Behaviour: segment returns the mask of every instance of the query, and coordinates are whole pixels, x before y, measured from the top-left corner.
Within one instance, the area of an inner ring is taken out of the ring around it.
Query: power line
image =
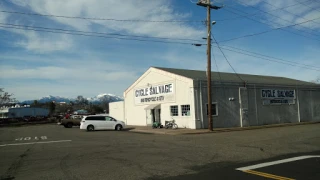
[[[282,7],[270,10],[271,11],[266,11],[269,12],[274,12],[272,11],[287,9],[287,8],[295,6],[300,4],[301,3],[297,3],[287,6]],[[236,16],[238,17],[229,18],[218,20],[215,21],[224,21],[237,19],[242,18],[244,18],[244,16]],[[245,15],[245,17],[251,17],[259,14],[263,14],[260,12],[256,12],[256,13]],[[308,1],[304,1],[304,2],[308,2],[313,0],[306,0]]]
[[[219,77],[221,85],[222,84],[222,80],[221,76],[217,63],[216,58],[214,54],[215,53],[212,53],[213,59],[214,59],[217,70]]]
[[[232,11],[225,9],[226,11],[239,15],[244,17],[250,20],[263,24],[270,26],[271,25],[266,23],[250,18],[245,16],[238,13],[236,13]],[[285,30],[282,30],[296,35],[302,36],[307,38],[312,39],[314,40],[315,39],[308,36],[306,36],[302,34],[300,34],[287,30],[283,29]]]
[[[310,9],[320,12],[320,10],[313,7],[308,6],[310,5],[304,4],[306,2],[299,2],[298,0],[294,0],[297,2],[298,2],[298,3],[310,8]]]
[[[317,18],[316,18],[306,21],[290,25],[286,26],[278,27],[279,28],[274,28],[264,31],[257,33],[250,34],[242,36],[229,39],[225,40],[219,41],[220,42],[218,43],[231,41],[243,38],[250,37],[263,34],[273,31],[278,30],[286,30],[282,28],[292,27],[297,25],[302,24],[309,22],[313,20],[320,19],[320,17]],[[312,38],[310,39],[320,41],[320,39]],[[288,32],[290,32],[289,30]],[[291,33],[293,33],[292,31]],[[307,35],[306,37],[308,37]]]
[[[130,40],[136,41],[151,42],[165,43],[170,44],[186,44],[191,45],[191,41],[190,43],[184,42],[170,41],[152,40],[141,39],[133,38],[125,38],[110,36],[106,36],[90,34],[72,33],[67,32],[51,31],[50,30],[34,29],[28,28],[28,29],[20,27],[12,27],[0,25],[0,27],[13,29],[28,30],[32,31],[47,32],[59,34],[80,35],[79,36],[97,37],[102,38],[113,39]],[[205,44],[198,44],[201,45],[207,45]]]
[[[218,74],[220,82],[220,85],[221,83],[223,90],[223,94],[225,98],[226,96],[224,83],[222,81],[221,74],[219,70],[216,58],[213,52],[212,55],[214,59]]]
[[[236,75],[241,81],[245,82],[239,75],[238,73],[237,75],[237,73],[229,61],[220,47],[218,42],[217,41],[214,37],[215,36],[211,35],[217,45],[217,47],[218,47],[220,51],[223,55],[225,59],[228,63],[229,65],[232,69]]]
[[[265,58],[253,55],[246,53],[245,53],[238,51],[227,48],[221,47],[221,48],[226,50],[229,51],[234,52],[236,53],[245,55],[258,58],[264,60],[274,62],[288,65],[298,67],[307,69],[316,71],[320,72],[320,70],[307,67],[303,66],[300,66],[296,64],[283,62],[282,61],[272,60],[274,59]]]
[[[250,20],[263,24],[270,26],[270,24],[263,22],[260,21],[249,17],[247,17],[244,15],[242,15],[238,13],[231,11],[227,9],[225,9],[226,11],[242,16]],[[311,37],[307,36],[303,34],[301,34],[287,30],[284,29],[283,31],[284,31],[297,35],[305,37],[310,39],[314,39]],[[231,9],[233,9],[243,13],[245,13],[245,12],[238,10],[234,8]],[[275,23],[269,20],[266,21],[273,23]],[[303,31],[301,32],[305,32],[310,34],[309,32]],[[296,30],[301,31],[301,30],[296,29]],[[278,23],[278,25],[282,25],[280,24]]]
[[[110,21],[129,22],[142,22],[161,23],[168,23],[187,22],[194,22],[199,23],[203,22],[203,20],[199,21],[201,20],[151,20],[133,19],[123,19],[105,18],[98,18],[86,17],[68,16],[59,15],[45,14],[30,13],[13,11],[9,11],[1,10],[0,12],[3,13],[18,14],[22,15],[37,16],[52,17],[61,18],[74,19],[91,20],[106,21]]]
[[[124,40],[128,40],[141,41],[146,42],[144,41],[151,42],[165,43],[172,44],[186,44],[190,45],[190,43],[178,42],[168,41],[164,41],[146,40],[142,39],[126,38],[112,37],[96,35],[85,34],[75,33],[61,32],[37,29],[27,29],[19,27],[11,27],[0,25],[0,27],[7,28],[17,29],[24,30],[28,30],[44,32],[56,33],[61,34],[76,35],[83,36],[94,37],[107,38],[107,39],[111,38]],[[282,62],[280,61],[274,60],[253,55],[246,53],[241,52],[227,48],[218,46],[222,49],[223,49],[237,53],[241,54],[258,58],[265,60],[271,61],[279,63],[286,64],[293,66],[295,66],[312,70],[319,71],[320,71],[320,70],[318,70],[306,67],[295,65],[300,63],[298,63],[294,64]],[[254,54],[254,52],[246,51],[253,54]],[[201,45],[207,45],[205,44],[198,44]],[[231,47],[229,48],[233,48],[235,49],[237,48]],[[245,51],[247,50],[244,50],[240,49],[240,50]],[[264,56],[266,55],[262,55],[260,56]],[[306,65],[304,66],[308,66],[310,65]],[[257,54],[259,55],[258,52]]]
[[[287,10],[284,9],[282,10],[297,17],[301,18],[305,20],[309,20],[305,18],[298,15]],[[278,8],[276,6],[264,0],[263,2],[273,7],[274,7]],[[317,21],[312,21],[313,23],[320,24],[320,23],[316,22]],[[300,4],[302,3],[298,3],[296,4]]]
[[[280,58],[270,56],[259,53],[246,50],[238,48],[231,46],[227,46],[223,45],[222,47],[226,47],[242,51],[257,55],[262,56],[268,58],[274,59],[285,62],[296,64],[303,66],[315,68],[320,69],[320,67],[319,66],[309,65],[305,64],[292,61],[285,60]]]
[[[177,38],[161,37],[145,36],[129,35],[114,33],[110,33],[94,32],[74,30],[63,29],[59,28],[51,28],[35,26],[19,25],[16,24],[0,23],[0,25],[12,26],[19,27],[29,28],[38,29],[53,30],[58,31],[71,32],[82,33],[91,34],[108,35],[116,36],[131,37],[148,38],[160,39],[175,40],[180,40],[195,41],[200,41],[198,42],[202,41],[197,39]]]
[[[292,22],[281,17],[275,15],[266,11],[265,11],[253,6],[246,3],[242,2],[244,4],[251,7],[252,8],[253,8],[257,10],[266,14],[268,14],[272,16],[287,22],[292,23]],[[298,31],[307,33],[312,35],[319,36],[319,35],[311,33],[307,31],[296,29]],[[304,28],[312,30],[312,29],[299,25],[300,26]],[[282,24],[278,23],[279,24],[281,25]],[[270,20],[269,22],[271,22]]]

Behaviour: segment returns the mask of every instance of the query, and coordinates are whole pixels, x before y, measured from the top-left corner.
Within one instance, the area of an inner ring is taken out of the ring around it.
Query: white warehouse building
[[[232,73],[222,73],[212,72],[212,101],[213,123],[213,128],[257,126],[269,124],[286,123],[320,121],[320,85],[312,83],[282,77],[260,76],[255,75],[239,74],[240,78]],[[146,126],[150,126],[156,121],[163,124],[167,121],[174,119],[179,128],[199,129],[208,127],[207,108],[207,89],[206,72],[202,71],[179,69],[156,67],[151,67],[124,92],[124,101],[114,103],[110,103],[110,115],[118,119],[125,121],[127,125]]]

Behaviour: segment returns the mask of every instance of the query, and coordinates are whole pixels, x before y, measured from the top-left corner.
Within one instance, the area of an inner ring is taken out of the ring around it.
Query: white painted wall
[[[124,114],[124,101],[118,101],[120,102],[115,102],[109,103],[109,115],[114,118],[118,120],[125,121]]]
[[[139,88],[148,87],[148,85],[152,85],[163,84],[171,82],[174,83],[174,100],[171,102],[167,102],[161,103],[161,121],[163,125],[166,120],[171,120],[170,111],[170,105],[178,105],[179,112],[179,116],[173,117],[180,128],[189,128],[194,129],[196,128],[194,101],[193,84],[193,80],[161,70],[151,67],[131,86],[124,92],[125,104],[125,120],[128,125],[139,125],[144,126],[148,124],[146,118],[147,116],[145,108],[150,104],[154,103],[159,104],[159,102],[151,102],[147,104],[139,105],[135,105],[135,90]],[[190,116],[181,116],[181,105],[190,105]]]

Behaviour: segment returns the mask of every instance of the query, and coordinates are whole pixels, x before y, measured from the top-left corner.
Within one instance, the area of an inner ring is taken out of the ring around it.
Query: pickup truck
[[[63,118],[59,124],[64,126],[66,128],[72,128],[74,126],[80,126],[81,118],[71,118],[69,119]]]

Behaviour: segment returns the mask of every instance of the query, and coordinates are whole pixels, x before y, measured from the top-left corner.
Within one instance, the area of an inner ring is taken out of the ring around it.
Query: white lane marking
[[[311,158],[320,158],[320,155],[312,155],[308,156],[302,156],[296,157],[280,160],[269,162],[253,165],[239,168],[235,169],[237,170],[242,171],[253,170],[251,169],[256,169],[260,168],[274,165],[279,164],[295,161],[300,160]]]
[[[15,139],[16,141],[20,141],[24,140],[27,141],[32,140],[32,137],[23,137]],[[40,140],[43,140],[48,139],[47,136],[42,136],[41,135]],[[36,135],[34,138],[35,140],[39,140],[39,139]]]
[[[23,143],[9,144],[4,144],[0,145],[0,147],[9,146],[13,146],[24,145],[37,144],[52,143],[67,142],[73,141],[71,140],[60,140],[58,141],[51,141],[37,142]]]

